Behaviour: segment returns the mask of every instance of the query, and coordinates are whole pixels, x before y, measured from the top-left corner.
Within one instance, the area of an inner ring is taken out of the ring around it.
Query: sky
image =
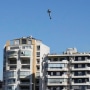
[[[7,40],[11,40],[17,38],[31,36],[31,35],[34,37],[43,41],[43,43],[49,46],[51,50],[51,53],[60,53],[64,51],[68,48],[74,47],[77,48],[79,52],[89,52],[90,50],[90,0],[0,0],[0,40],[0,79],[2,80],[3,62],[3,49],[5,44]],[[51,11],[51,15],[52,19],[50,21],[47,11],[49,8]]]

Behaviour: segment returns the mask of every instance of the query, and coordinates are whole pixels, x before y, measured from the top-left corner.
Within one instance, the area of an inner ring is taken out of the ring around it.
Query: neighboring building
[[[45,75],[44,80],[44,86],[45,86],[43,90],[90,90],[90,53],[81,53],[77,52],[76,48],[68,48],[67,51],[62,54],[51,54],[47,56],[47,60],[45,66],[46,68],[44,72],[45,72],[44,75]]]
[[[2,87],[3,83],[0,79],[0,90],[2,90]]]
[[[3,82],[4,82],[3,86],[3,90],[42,90],[42,85],[43,79],[42,81],[43,76],[41,75],[43,75],[42,66],[45,55],[46,55],[51,52],[50,51],[49,47],[43,44],[42,41],[36,39],[31,37],[24,37],[20,38],[12,40],[6,42],[4,49],[4,53],[3,58],[4,56],[3,63]]]

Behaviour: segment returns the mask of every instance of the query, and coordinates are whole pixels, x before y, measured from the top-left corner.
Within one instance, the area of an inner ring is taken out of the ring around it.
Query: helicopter
[[[49,18],[52,19],[51,16],[51,10],[49,8],[47,11],[48,15],[49,13]]]

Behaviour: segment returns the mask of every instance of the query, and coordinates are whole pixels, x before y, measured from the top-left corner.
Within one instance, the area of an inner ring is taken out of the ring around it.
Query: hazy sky
[[[80,52],[83,51],[90,51],[90,0],[0,0],[0,40],[0,71],[1,71],[0,75],[0,79],[2,79],[3,55],[3,48],[7,40],[11,40],[15,38],[19,38],[24,36],[28,36],[32,35],[34,37],[38,39],[41,39],[46,45],[50,46],[51,50],[51,52],[55,52],[60,53],[67,49],[65,48],[72,47],[76,47]],[[47,11],[47,9],[51,9],[52,13],[52,20],[50,20]]]

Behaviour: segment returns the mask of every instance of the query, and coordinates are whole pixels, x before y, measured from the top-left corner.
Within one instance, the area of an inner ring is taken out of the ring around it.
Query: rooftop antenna
[[[32,35],[30,35],[29,37],[31,40],[32,36]]]

